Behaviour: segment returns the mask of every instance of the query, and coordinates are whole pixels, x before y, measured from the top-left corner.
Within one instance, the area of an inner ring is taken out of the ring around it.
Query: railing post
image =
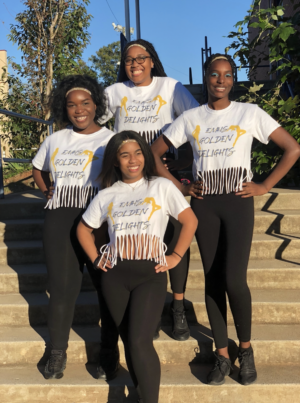
[[[193,85],[192,68],[190,66],[189,68],[189,81],[190,85]]]
[[[4,199],[4,189],[3,172],[2,158],[1,141],[1,134],[0,136],[0,199]]]

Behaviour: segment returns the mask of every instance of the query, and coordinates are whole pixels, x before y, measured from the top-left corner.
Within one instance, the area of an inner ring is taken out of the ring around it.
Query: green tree
[[[74,0],[22,0],[26,10],[16,15],[17,24],[11,25],[11,31],[9,38],[13,43],[17,43],[23,54],[22,59],[22,65],[13,64],[13,66],[18,72],[22,78],[26,79],[28,84],[31,85],[37,96],[37,102],[40,106],[41,110],[39,115],[49,119],[49,113],[45,107],[45,102],[51,90],[53,80],[66,75],[74,73],[80,73],[83,67],[88,68],[80,62],[83,51],[90,39],[90,34],[86,31],[90,23],[91,15],[88,15],[85,6],[88,5],[90,0],[81,0],[78,2]]]
[[[120,42],[118,41],[110,44],[101,48],[96,52],[96,56],[92,55],[89,59],[92,63],[93,68],[98,72],[98,76],[105,87],[109,86],[116,83],[121,55],[120,46]]]
[[[240,60],[240,66],[246,66],[250,64],[250,77],[254,75],[260,63],[265,64],[269,62],[271,67],[269,73],[275,78],[273,87],[263,95],[258,92],[263,85],[254,83],[247,93],[238,99],[242,102],[256,103],[275,119],[300,143],[300,59],[299,32],[297,28],[300,22],[300,5],[298,1],[294,8],[295,12],[292,18],[285,17],[285,10],[283,6],[272,7],[267,9],[261,8],[261,0],[255,0],[247,16],[236,24],[237,31],[230,32],[228,38],[234,39],[230,46],[225,49],[226,53],[230,48],[235,51],[234,57]],[[269,147],[255,141],[252,153],[253,170],[259,175],[269,173],[281,158],[282,152],[273,142]],[[293,178],[295,182],[299,183],[298,177],[299,171],[294,169],[289,174],[287,179]],[[248,27],[256,28],[256,34],[252,41],[248,41]],[[268,53],[262,53],[260,49],[267,49]]]

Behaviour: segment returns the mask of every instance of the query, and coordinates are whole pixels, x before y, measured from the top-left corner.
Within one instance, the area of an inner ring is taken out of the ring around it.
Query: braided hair
[[[211,65],[215,58],[222,57],[221,59],[216,59],[219,60],[225,60],[224,57],[228,61],[231,67],[233,75],[234,77],[236,66],[236,65],[233,59],[230,55],[226,54],[215,53],[208,57],[205,63],[204,64],[204,72],[205,70],[204,77],[206,78],[207,74],[208,75],[210,68]],[[208,101],[208,95],[206,79],[205,79],[203,83],[206,88],[206,90],[204,92],[206,96],[205,95],[204,103],[207,103]]]
[[[92,99],[96,106],[95,116],[94,120],[97,124],[97,120],[101,118],[106,113],[106,100],[103,87],[96,79],[87,75],[69,75],[55,83],[48,100],[47,107],[51,112],[51,117],[60,128],[63,128],[70,124],[67,112],[66,103],[66,94],[70,89],[78,87],[88,89],[91,93]]]
[[[154,64],[154,66],[151,71],[151,76],[165,77],[167,76],[162,65],[162,64],[154,47],[151,43],[147,41],[142,39],[137,39],[139,40],[132,41],[126,44],[121,57],[120,69],[119,71],[118,82],[123,82],[128,81],[128,78],[125,71],[125,60],[128,48],[133,45],[137,44],[145,47],[147,52],[149,53],[151,57]]]

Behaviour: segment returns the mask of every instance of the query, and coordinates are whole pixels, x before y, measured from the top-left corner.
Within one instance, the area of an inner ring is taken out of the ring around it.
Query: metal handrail
[[[0,136],[0,199],[4,199],[4,192],[3,171],[3,167],[2,160],[5,162],[30,163],[32,159],[28,159],[6,158],[2,158],[1,141],[1,134]],[[3,115],[19,118],[26,120],[34,121],[35,122],[45,124],[49,126],[49,130],[50,136],[53,132],[53,121],[48,121],[33,117],[6,110],[2,109],[0,109],[0,114],[5,114]]]

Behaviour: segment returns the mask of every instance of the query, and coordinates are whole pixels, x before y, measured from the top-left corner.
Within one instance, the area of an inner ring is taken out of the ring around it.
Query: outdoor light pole
[[[129,0],[124,0],[125,4],[125,21],[126,35],[125,35],[128,42],[130,41],[130,19],[129,4]]]
[[[141,38],[140,21],[140,11],[139,0],[135,0],[136,12],[136,31],[137,39],[139,39]]]

